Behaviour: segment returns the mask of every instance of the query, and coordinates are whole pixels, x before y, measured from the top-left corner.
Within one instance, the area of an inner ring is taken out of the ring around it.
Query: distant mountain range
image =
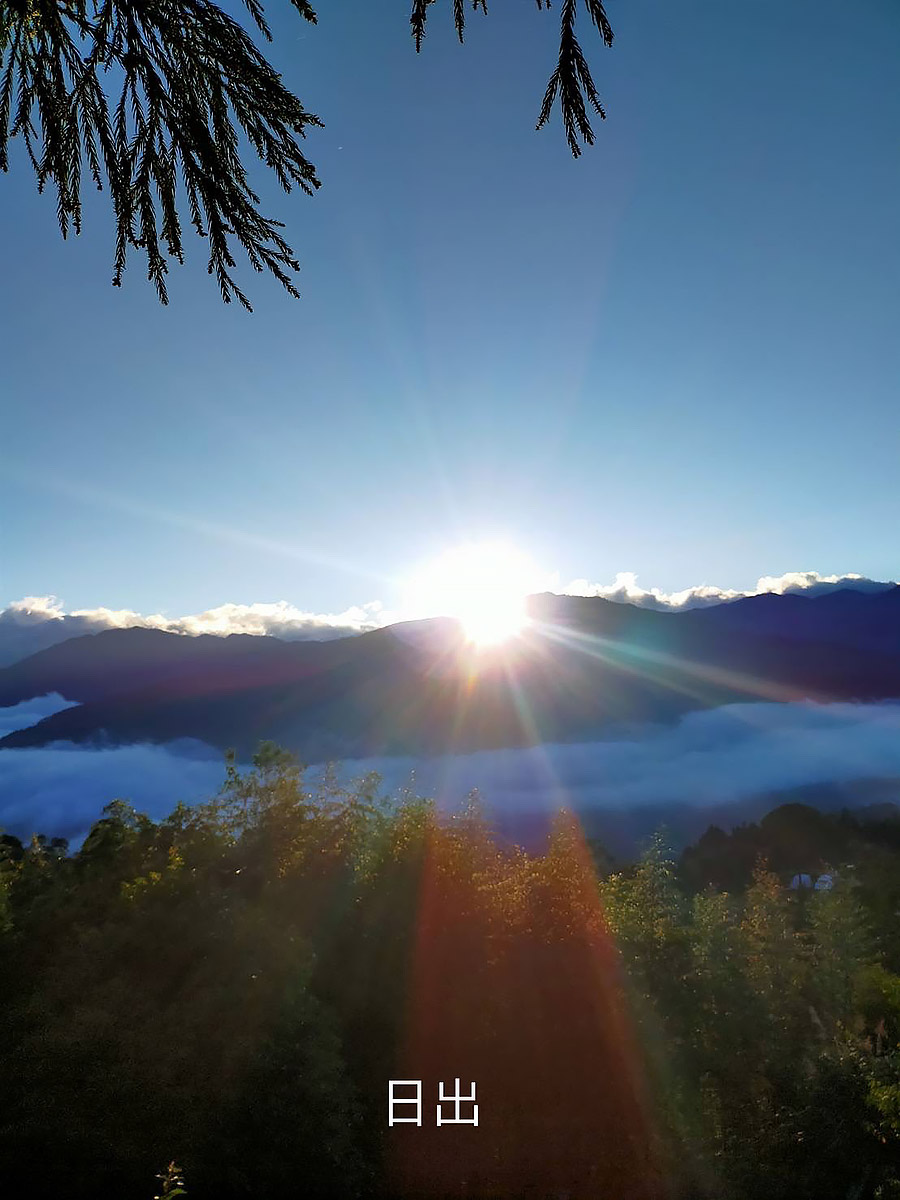
[[[869,701],[900,697],[900,585],[876,591],[837,589],[817,596],[764,594],[717,606],[681,612],[657,611],[602,599],[545,594],[529,598],[532,622],[520,638],[494,651],[479,653],[466,645],[455,622],[445,619],[394,625],[355,637],[324,642],[289,642],[266,636],[186,636],[148,628],[114,629],[65,641],[0,670],[0,708],[54,692],[79,704],[1,739],[0,747],[42,746],[57,741],[111,745],[193,738],[246,755],[268,737],[296,751],[306,761],[398,754],[418,755],[553,742],[593,741],[614,725],[671,721],[689,711],[740,701],[769,700]]]

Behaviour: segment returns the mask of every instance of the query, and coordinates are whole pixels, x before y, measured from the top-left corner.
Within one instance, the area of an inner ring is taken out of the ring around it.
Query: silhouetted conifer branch
[[[588,104],[604,120],[606,115],[599,98],[596,87],[576,34],[577,0],[563,0],[560,21],[560,41],[558,62],[547,85],[536,128],[541,129],[549,120],[555,100],[559,97],[561,113],[567,140],[573,155],[578,158],[582,152],[579,137],[587,145],[593,145],[594,133],[587,114]],[[612,47],[613,33],[602,0],[583,0],[589,16],[607,47]],[[425,33],[428,8],[436,0],[413,0],[410,20],[417,51],[421,49]],[[453,0],[454,23],[459,40],[463,41],[465,26],[465,0]],[[473,0],[472,8],[487,13],[487,0]],[[551,0],[535,0],[538,10],[551,10]]]
[[[561,113],[567,140],[574,157],[580,156],[579,135],[585,144],[593,145],[594,133],[587,114],[588,103],[603,120],[606,116],[575,31],[577,0],[563,0],[560,27],[560,43],[558,63],[548,83],[536,128],[541,129],[549,119],[555,99],[559,97]],[[585,0],[585,5],[606,46],[612,46],[613,33],[600,0]],[[537,0],[538,8],[550,6],[549,0]]]
[[[224,302],[236,299],[249,310],[249,302],[232,275],[236,240],[256,271],[272,273],[292,296],[299,295],[290,276],[300,268],[276,221],[262,217],[240,153],[239,130],[287,193],[297,186],[309,195],[320,185],[314,168],[299,148],[308,127],[322,125],[285,86],[241,25],[208,0],[33,0],[0,0],[0,170],[8,170],[8,140],[21,136],[42,192],[48,182],[56,186],[58,222],[63,236],[82,230],[81,181],[85,164],[95,187],[109,189],[116,225],[113,284],[120,287],[129,250],[138,249],[146,256],[148,275],[163,303],[167,303],[166,277],[170,258],[184,262],[183,234],[177,204],[179,186],[183,188],[193,229],[209,243],[208,272],[216,277]],[[558,96],[568,144],[576,158],[594,139],[587,108],[606,116],[576,34],[577,0],[562,0],[559,58],[546,90],[537,127],[545,125]],[[601,0],[583,0],[590,19],[608,47],[614,37]],[[410,21],[417,51],[421,48],[431,0],[413,0]],[[260,0],[242,0],[261,37],[272,40]],[[465,0],[453,0],[453,20],[460,42],[465,34]],[[291,0],[300,15],[314,24],[317,17],[308,0]],[[486,0],[472,0],[472,10],[487,13]],[[551,8],[550,0],[536,0],[538,9]]]
[[[117,0],[8,0],[0,5],[0,50],[5,54],[0,84],[0,168],[8,170],[8,139],[22,135],[41,191],[49,180],[56,187],[58,219],[64,238],[71,228],[80,233],[82,155],[97,189],[107,184],[117,222],[113,284],[120,286],[129,248],[141,249],[161,302],[166,303],[167,256],[183,261],[182,231],[175,204],[179,175],[184,186],[195,231],[209,239],[208,271],[216,277],[223,299],[251,306],[231,274],[235,262],[229,245],[236,239],[257,271],[269,270],[294,297],[298,295],[289,274],[300,269],[290,247],[280,234],[281,223],[262,216],[239,152],[238,128],[288,193],[296,185],[310,195],[320,183],[298,144],[308,127],[321,124],[284,85],[239,24],[207,0],[142,0],[140,7]],[[259,0],[243,0],[261,35],[271,38]],[[316,16],[305,0],[294,0],[295,8],[311,22]]]

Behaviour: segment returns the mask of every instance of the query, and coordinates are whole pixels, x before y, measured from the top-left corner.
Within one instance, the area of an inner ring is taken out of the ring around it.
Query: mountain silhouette
[[[483,653],[467,645],[457,624],[447,618],[400,624],[342,640],[289,642],[266,636],[193,637],[144,628],[110,630],[60,643],[0,671],[0,707],[56,691],[77,705],[0,739],[2,747],[42,746],[58,740],[100,745],[194,738],[247,755],[264,737],[274,739],[311,763],[337,757],[435,753],[597,739],[609,728],[674,720],[688,711],[750,700],[872,701],[900,697],[900,586],[874,593],[842,589],[814,597],[766,594],[719,606],[682,612],[657,611],[595,598],[543,594],[529,598],[530,624],[519,638]]]

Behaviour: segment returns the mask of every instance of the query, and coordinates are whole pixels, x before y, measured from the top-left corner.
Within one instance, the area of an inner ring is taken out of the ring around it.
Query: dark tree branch
[[[558,62],[547,85],[536,128],[541,129],[550,118],[555,100],[559,98],[562,118],[567,140],[574,158],[582,154],[579,136],[584,144],[593,145],[594,133],[587,114],[588,105],[604,120],[605,114],[596,87],[576,34],[577,0],[562,0]],[[607,48],[613,45],[613,33],[602,0],[583,0],[589,16]],[[411,25],[417,52],[421,49],[426,27],[428,8],[437,0],[412,0]],[[453,0],[453,18],[459,41],[463,41],[465,26],[465,0]],[[472,8],[487,13],[487,0],[472,0]],[[535,0],[538,10],[551,10],[551,0]]]
[[[236,240],[256,271],[272,273],[292,296],[299,295],[290,277],[300,268],[276,221],[261,216],[240,154],[239,130],[287,193],[296,186],[312,195],[320,180],[299,147],[308,127],[322,125],[285,86],[242,27],[209,0],[0,0],[0,170],[8,170],[8,140],[21,135],[41,192],[49,181],[56,187],[58,220],[63,237],[82,229],[81,184],[84,164],[97,190],[108,188],[116,223],[113,284],[120,287],[129,249],[141,250],[161,302],[167,303],[168,259],[184,260],[183,236],[176,203],[179,185],[185,190],[192,228],[209,242],[208,272],[217,280],[223,299],[251,306],[232,275]],[[576,157],[595,140],[587,110],[606,116],[576,34],[577,0],[561,0],[559,57],[546,89],[537,125],[546,125],[558,97],[567,142]],[[590,20],[608,48],[614,37],[601,0],[583,0]],[[417,51],[421,49],[431,0],[412,0],[410,23]],[[262,38],[272,40],[260,0],[242,0]],[[461,43],[465,34],[466,0],[452,0],[453,25]],[[308,0],[290,0],[302,17],[315,24],[316,15]],[[487,0],[471,0],[472,10],[487,14]],[[538,10],[551,9],[550,0],[536,0]]]
[[[86,0],[19,0],[14,4],[0,2],[0,45],[5,61],[0,81],[0,168],[8,170],[8,140],[21,134],[34,167],[39,190],[49,181],[56,186],[60,232],[81,231],[81,165],[84,158],[96,187],[108,186],[116,221],[116,245],[113,283],[120,286],[129,248],[141,249],[161,302],[166,303],[167,255],[183,262],[182,231],[176,208],[177,181],[184,185],[195,230],[209,239],[208,271],[216,277],[224,300],[251,306],[230,272],[235,265],[229,243],[236,238],[256,271],[269,270],[293,296],[299,295],[290,276],[300,268],[276,221],[262,217],[239,153],[238,126],[287,193],[296,185],[310,195],[319,185],[314,168],[299,149],[307,127],[321,124],[284,85],[241,26],[207,0],[142,0],[139,6],[119,0],[93,0],[90,14]],[[271,38],[259,0],[243,0],[262,36]],[[118,81],[118,99],[113,110],[101,72]],[[316,16],[306,0],[294,0],[295,8],[310,21]]]

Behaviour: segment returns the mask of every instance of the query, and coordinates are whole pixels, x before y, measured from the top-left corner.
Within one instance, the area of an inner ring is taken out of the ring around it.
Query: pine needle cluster
[[[291,277],[300,267],[282,233],[283,223],[262,216],[242,158],[241,135],[289,194],[296,186],[311,195],[320,185],[315,169],[300,149],[308,128],[323,124],[287,88],[242,25],[209,0],[0,0],[0,169],[7,172],[9,140],[21,135],[42,193],[48,182],[56,187],[58,221],[63,237],[82,226],[81,182],[85,166],[97,190],[109,190],[116,229],[113,284],[120,287],[129,249],[141,252],[161,303],[168,303],[166,280],[170,260],[184,261],[181,212],[185,205],[196,234],[209,240],[208,272],[215,276],[224,302],[238,301],[250,312],[252,307],[234,277],[234,244],[240,245],[256,272],[269,271],[294,298],[299,295]],[[536,128],[546,125],[558,97],[567,141],[575,158],[595,139],[587,110],[606,117],[575,30],[579,0],[561,0],[559,56],[544,96]],[[607,47],[614,36],[601,0],[581,0]],[[417,51],[422,46],[430,0],[412,0],[411,25]],[[272,41],[260,0],[242,0],[259,34]],[[462,43],[466,24],[466,0],[452,0],[453,21]],[[302,17],[315,24],[316,14],[308,0],[290,0]],[[487,0],[472,0],[472,9],[487,14]],[[536,0],[538,10],[550,9],[552,0]]]
[[[589,67],[576,33],[578,0],[562,0],[560,14],[560,33],[557,65],[550,77],[543,100],[536,128],[540,129],[548,123],[557,96],[568,144],[574,157],[579,157],[582,152],[579,137],[585,145],[593,145],[595,137],[588,114],[589,107],[603,120],[606,116]],[[583,0],[584,7],[607,48],[612,46],[614,33],[601,0]],[[425,33],[428,9],[436,0],[413,0],[410,22],[417,51],[421,49]],[[452,0],[454,22],[459,41],[463,43],[466,23],[466,0]],[[471,0],[472,10],[487,14],[487,0]],[[551,10],[551,0],[535,0],[538,10]]]
[[[120,287],[129,247],[142,251],[161,302],[167,304],[168,257],[183,263],[182,227],[176,202],[180,176],[193,228],[209,242],[208,272],[216,277],[224,302],[236,299],[250,311],[251,305],[233,277],[232,240],[241,245],[255,270],[271,272],[293,297],[299,295],[289,275],[300,268],[276,221],[263,217],[240,155],[239,129],[288,193],[295,184],[310,195],[319,185],[314,168],[302,153],[299,142],[308,127],[322,124],[286,87],[240,24],[207,0],[0,0],[0,168],[8,171],[8,141],[21,134],[42,192],[48,181],[56,186],[58,219],[63,236],[82,230],[81,177],[84,163],[99,191],[107,185],[115,215],[116,241],[113,284]],[[255,24],[265,39],[272,40],[259,0],[243,0]],[[291,0],[303,17],[314,22],[316,16],[306,0]]]

